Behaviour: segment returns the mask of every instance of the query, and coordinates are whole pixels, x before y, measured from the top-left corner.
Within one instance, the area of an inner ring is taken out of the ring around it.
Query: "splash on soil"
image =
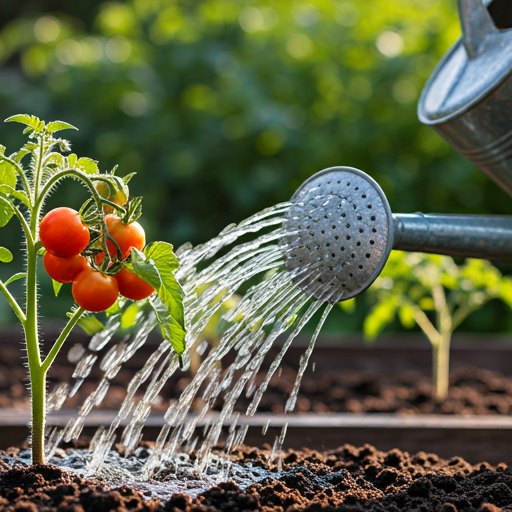
[[[283,453],[283,471],[243,489],[233,482],[221,483],[193,498],[179,493],[165,501],[144,498],[142,493],[125,486],[112,489],[102,483],[88,481],[54,466],[44,467],[40,466],[24,467],[19,461],[13,469],[7,463],[18,450],[0,453],[0,493],[0,510],[7,512],[56,512],[151,511],[164,510],[170,512],[234,512],[251,511],[274,512],[333,512],[337,511],[364,512],[489,512],[512,511],[512,472],[504,464],[493,467],[484,462],[473,466],[459,458],[444,460],[435,455],[422,452],[413,455],[397,450],[382,452],[367,444],[361,448],[345,445],[336,450],[321,452],[306,450]],[[268,462],[270,449],[261,450],[244,446],[234,454],[234,462],[242,467],[250,465],[269,471],[275,469]]]

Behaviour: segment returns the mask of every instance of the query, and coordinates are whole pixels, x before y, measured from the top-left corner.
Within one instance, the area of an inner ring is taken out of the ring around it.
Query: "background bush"
[[[69,133],[76,153],[99,160],[102,169],[119,164],[121,174],[137,172],[131,187],[145,197],[143,222],[149,239],[162,239],[178,245],[189,240],[196,244],[208,240],[230,222],[237,222],[263,208],[288,199],[301,182],[320,169],[335,165],[350,165],[366,171],[381,184],[394,211],[510,213],[510,198],[431,130],[417,122],[416,105],[420,91],[437,62],[460,33],[455,0],[369,0],[362,2],[339,0],[290,0],[285,2],[226,0],[179,1],[165,0],[94,1],[68,2],[61,0],[2,0],[0,11],[0,117],[27,112],[47,120],[62,119],[80,127],[80,133]],[[507,330],[512,326],[499,305],[491,305],[475,316],[470,329]],[[0,125],[0,140],[12,150],[22,141],[21,133],[11,125]],[[332,317],[331,329],[359,329],[364,307],[350,318]],[[82,196],[76,185],[68,182],[57,201],[76,208]],[[45,303],[43,313],[51,316],[70,305],[68,295]],[[19,237],[14,223],[8,228],[8,246],[16,247]],[[0,321],[8,322],[11,314],[1,302]],[[46,280],[42,293],[52,293]]]

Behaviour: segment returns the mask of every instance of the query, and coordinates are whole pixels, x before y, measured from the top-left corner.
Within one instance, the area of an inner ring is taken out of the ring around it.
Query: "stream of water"
[[[294,387],[286,403],[285,413],[294,411],[300,384],[319,332],[333,305],[306,297],[297,285],[301,280],[320,272],[321,261],[290,272],[285,269],[284,257],[290,249],[286,242],[290,236],[283,225],[292,203],[283,203],[263,211],[237,225],[230,225],[215,238],[194,248],[188,243],[177,250],[181,268],[175,273],[185,292],[185,319],[187,330],[187,350],[183,356],[184,368],[188,368],[193,358],[203,357],[194,377],[178,399],[171,403],[165,415],[165,422],[154,447],[142,458],[136,456],[143,429],[154,403],[167,380],[180,369],[178,359],[167,339],[161,343],[131,380],[123,403],[111,425],[97,431],[88,452],[70,456],[84,461],[79,470],[86,476],[97,475],[109,481],[137,481],[139,486],[162,485],[162,481],[171,482],[163,493],[200,489],[231,477],[243,482],[256,481],[264,476],[253,468],[242,469],[232,462],[231,452],[243,443],[248,429],[242,418],[254,415],[272,377],[276,373],[287,350],[308,321],[318,312],[321,318],[301,359]],[[96,364],[104,374],[94,392],[84,401],[76,418],[71,419],[65,428],[54,428],[48,437],[47,458],[54,457],[60,442],[78,438],[92,409],[100,404],[108,392],[111,381],[126,362],[135,356],[157,324],[154,314],[141,312],[137,320],[137,330],[133,336],[114,343],[100,361],[97,353],[110,342],[120,327],[121,314],[110,317],[104,331],[93,336],[86,351],[73,346],[68,357],[76,363],[72,383],[62,383],[48,397],[48,410],[57,410],[63,406],[67,397],[73,396]],[[214,316],[225,309],[221,322],[225,327],[217,343],[211,346],[200,335]],[[263,382],[258,384],[256,378],[265,358],[278,338],[285,339]],[[280,471],[280,454],[286,432],[286,424],[275,441],[270,459]],[[125,448],[124,463],[112,448],[120,425],[127,422],[121,440]],[[229,310],[225,305],[251,280],[257,282],[247,289],[235,307]],[[232,412],[242,393],[252,401],[244,414]],[[227,425],[228,432],[224,450],[212,452]],[[319,281],[318,287],[329,291],[329,284]],[[220,412],[213,413],[213,406],[222,403]],[[142,399],[139,390],[144,383],[146,387]],[[61,457],[61,465],[72,466]],[[244,241],[244,236],[253,233],[249,241]]]

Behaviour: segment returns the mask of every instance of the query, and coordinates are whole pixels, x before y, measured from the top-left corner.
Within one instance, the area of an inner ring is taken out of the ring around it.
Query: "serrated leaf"
[[[9,186],[5,185],[0,185],[0,194],[1,194],[8,197],[12,197],[17,199],[23,202],[26,206],[30,207],[30,202],[26,194],[22,191],[16,190]]]
[[[15,115],[8,118],[3,122],[17,122],[23,124],[36,130],[38,130],[41,125],[41,121],[35,116],[24,114],[18,114],[20,115]],[[43,124],[44,127],[44,121]]]
[[[47,133],[52,134],[58,131],[64,130],[67,129],[73,129],[78,131],[78,128],[68,123],[61,121],[54,121],[47,124],[46,129]]]
[[[5,160],[1,160],[0,163],[0,185],[6,185],[10,187],[15,188],[17,178],[15,169],[12,163]]]
[[[70,167],[75,167],[82,170],[88,174],[95,174],[99,172],[97,162],[87,157],[83,157],[77,160],[75,165],[71,165],[71,159],[70,162]]]
[[[168,310],[166,314],[164,310],[158,303],[160,301],[152,301],[151,303],[166,335],[177,354],[181,354],[185,349],[185,331],[183,301],[184,294],[179,283],[174,275],[174,271],[179,267],[179,262],[173,251],[173,246],[165,242],[153,242],[146,247],[144,251],[146,258],[152,260],[159,273],[162,284],[158,290],[158,296],[163,306]]]
[[[145,256],[145,254],[133,247],[131,249],[131,263],[126,264],[126,268],[147,282],[157,290],[161,287],[162,283],[159,272],[153,261]]]
[[[8,279],[5,283],[6,286],[15,281],[23,278],[26,277],[26,273],[22,272],[21,273],[17,273],[12,276]]]
[[[77,161],[77,155],[73,153],[66,158],[68,158],[68,162],[69,168],[74,168]]]
[[[0,227],[4,227],[10,220],[14,214],[14,207],[9,203],[1,199],[0,204]]]
[[[11,262],[13,258],[13,256],[11,252],[7,249],[3,247],[0,247],[0,262],[7,263]]]
[[[88,336],[92,336],[104,330],[104,325],[95,316],[91,315],[85,315],[80,318],[77,323],[84,331]]]
[[[63,283],[58,282],[52,279],[53,288],[55,296],[57,297],[63,284]]]
[[[0,155],[4,155],[5,153],[6,147],[1,144],[0,145]]]
[[[157,317],[163,337],[169,340],[174,350],[178,354],[182,354],[186,348],[185,335],[185,330],[170,316],[168,308],[158,296],[149,301]]]

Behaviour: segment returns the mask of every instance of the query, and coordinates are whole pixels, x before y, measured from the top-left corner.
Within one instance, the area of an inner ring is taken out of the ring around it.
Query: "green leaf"
[[[363,330],[365,337],[371,340],[375,339],[386,326],[393,321],[397,307],[395,300],[386,300],[377,304],[364,319]]]
[[[88,174],[94,174],[99,173],[97,162],[87,157],[83,157],[78,160],[74,166],[71,165],[71,159],[70,162],[70,166],[75,167],[82,170]]]
[[[63,283],[58,282],[52,279],[54,293],[56,297],[57,297],[63,284]]]
[[[0,155],[4,155],[5,153],[6,147],[1,144],[0,145]]]
[[[351,299],[345,300],[338,303],[341,308],[346,312],[348,313],[352,313],[355,311],[356,305],[356,300],[357,299],[353,298]]]
[[[398,310],[398,314],[400,321],[405,328],[409,329],[413,328],[415,324],[414,311],[413,307],[408,304],[402,304]]]
[[[73,129],[78,131],[78,128],[68,123],[61,121],[55,121],[47,124],[46,129],[47,133],[51,134],[56,132],[59,131],[67,129]]]
[[[26,273],[22,272],[21,273],[17,273],[12,276],[4,283],[6,286],[15,281],[23,278],[26,277]]]
[[[15,115],[8,118],[3,122],[17,122],[25,125],[32,128],[36,131],[41,131],[44,126],[44,122],[40,120],[36,116],[32,116],[25,114],[18,114],[20,115]]]
[[[173,272],[179,268],[179,261],[173,251],[173,246],[166,242],[153,242],[148,244],[144,250],[145,257],[153,260],[156,266],[159,271],[163,281],[162,271],[161,266],[163,270],[167,270],[166,274],[170,274],[174,278]]]
[[[105,311],[107,318],[108,318],[116,314],[121,310],[122,304],[120,304],[120,300],[118,297],[118,299],[110,308]]]
[[[128,306],[121,316],[121,328],[127,329],[133,326],[136,320],[136,318],[141,308],[138,303],[133,303],[129,306]]]
[[[8,198],[11,197],[18,199],[23,202],[26,206],[30,207],[30,201],[26,194],[22,191],[16,190],[11,187],[7,185],[0,185],[0,194],[1,194]]]
[[[68,164],[70,168],[74,168],[77,161],[77,155],[73,153],[67,157],[68,159]]]
[[[12,163],[3,159],[0,163],[0,185],[6,185],[10,187],[15,188],[17,178],[15,169]]]
[[[146,247],[144,251],[146,258],[152,260],[159,273],[162,284],[158,290],[158,296],[164,308],[160,307],[159,301],[150,301],[153,307],[164,332],[167,339],[169,339],[176,353],[181,354],[185,349],[185,331],[183,301],[184,294],[179,283],[174,275],[174,271],[179,267],[179,262],[173,251],[173,246],[165,242],[153,242]],[[167,308],[167,313],[163,310]]]
[[[512,280],[507,277],[503,277],[501,284],[499,294],[500,299],[504,302],[512,309]]]
[[[11,204],[6,202],[2,200],[1,202],[0,200],[0,227],[4,227],[7,224],[14,214],[14,208]]]
[[[169,313],[169,308],[161,301],[159,297],[157,297],[149,301],[157,317],[163,337],[169,340],[174,350],[178,354],[182,354],[186,348],[185,335],[185,331],[172,317]]]
[[[48,165],[53,163],[57,165],[59,168],[63,167],[64,162],[64,158],[61,153],[55,152],[51,152],[53,153],[50,153],[45,161],[45,165]]]
[[[96,317],[91,314],[86,314],[80,318],[77,323],[84,331],[88,336],[92,336],[95,334],[104,330],[104,326]],[[71,318],[74,315],[71,313],[67,313],[67,316]]]
[[[159,272],[153,261],[145,256],[145,254],[133,247],[131,249],[131,262],[126,265],[126,268],[147,282],[157,290],[161,287],[162,283]]]
[[[7,263],[11,262],[13,258],[13,256],[11,252],[7,249],[3,247],[0,247],[0,262]]]

